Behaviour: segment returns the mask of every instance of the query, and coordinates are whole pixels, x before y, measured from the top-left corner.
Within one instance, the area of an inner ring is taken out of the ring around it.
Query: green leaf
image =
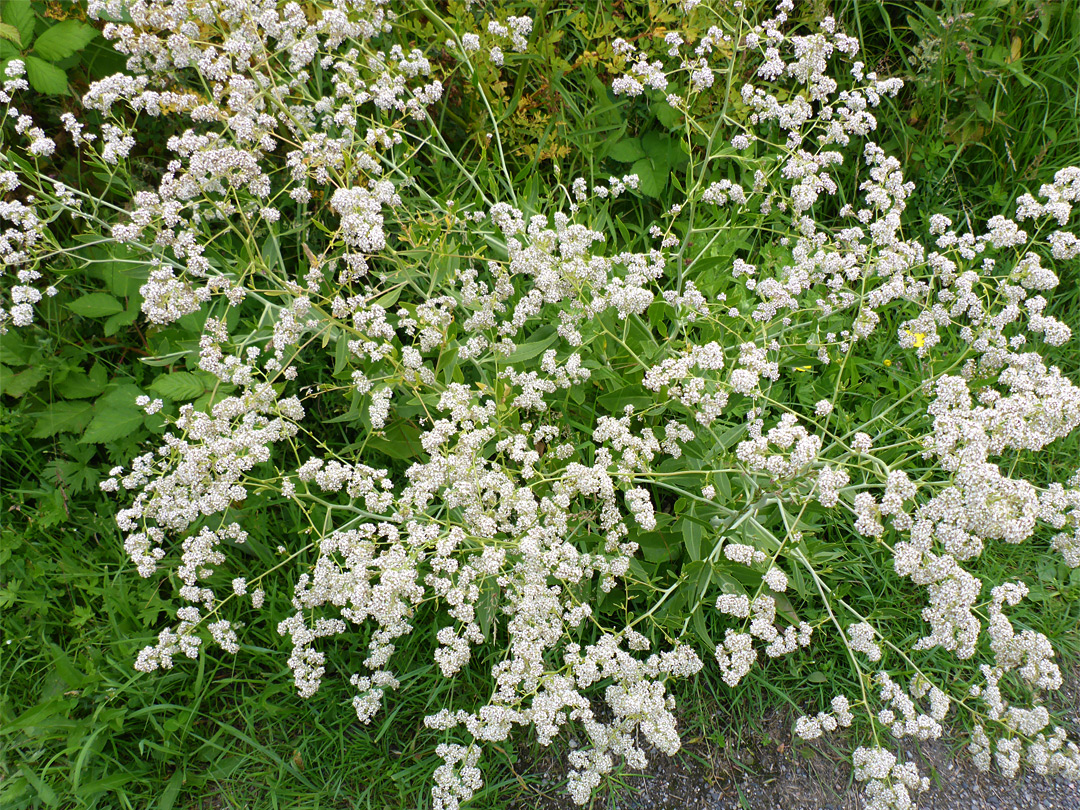
[[[541,339],[519,344],[506,360],[506,364],[514,364],[526,361],[538,356],[548,349],[558,338],[558,334],[553,331],[550,335]]]
[[[19,46],[24,47],[28,46],[33,36],[35,21],[35,16],[31,6],[30,0],[1,0],[0,5],[0,21],[17,29],[19,37]]]
[[[619,140],[612,146],[608,152],[608,157],[619,162],[626,163],[632,163],[647,156],[642,147],[640,139],[636,138]]]
[[[6,23],[0,21],[0,39],[15,43],[16,46],[21,46],[21,38],[18,29],[13,25]]]
[[[144,415],[143,411],[133,408],[107,408],[96,414],[81,439],[79,443],[105,443],[126,437],[142,426]]]
[[[42,33],[34,42],[33,52],[44,59],[50,61],[57,61],[72,55],[81,50],[97,35],[97,31],[89,25],[78,20],[68,19],[51,26]]]
[[[55,386],[56,392],[65,399],[69,400],[76,399],[83,399],[97,396],[102,393],[105,387],[104,375],[87,374],[80,371],[73,371],[66,376],[63,381]]]
[[[683,114],[669,105],[666,101],[657,101],[650,105],[650,110],[657,119],[662,125],[670,130],[680,129],[683,123]]]
[[[48,806],[57,806],[60,800],[54,790],[27,766],[22,766],[19,771],[23,776],[32,786],[38,798]]]
[[[66,93],[68,88],[67,76],[65,71],[48,62],[34,56],[26,56],[25,61],[28,81],[32,88],[39,92],[54,95],[62,95]]]
[[[655,531],[651,532],[643,532],[632,535],[631,539],[637,542],[645,560],[652,563],[663,562],[678,555],[677,538],[674,534]]]
[[[162,397],[178,402],[193,400],[201,396],[212,386],[208,386],[203,378],[197,374],[189,372],[176,372],[156,378],[150,386],[150,391]]]
[[[702,553],[702,540],[704,532],[703,527],[695,521],[690,519],[683,519],[682,524],[683,543],[691,561],[699,561],[703,559]]]
[[[32,414],[36,419],[36,424],[30,435],[31,438],[47,438],[61,432],[76,433],[82,430],[90,420],[93,408],[89,402],[75,402],[58,402],[51,405],[45,410]]]
[[[0,393],[17,398],[23,396],[46,377],[46,369],[38,365],[24,369],[21,373],[11,375],[5,374],[0,375]]]
[[[639,177],[639,191],[644,195],[656,198],[660,195],[667,183],[667,170],[666,165],[662,170],[656,166],[650,158],[642,158],[633,164],[631,171]]]
[[[392,458],[406,460],[415,460],[423,457],[424,451],[419,441],[420,431],[409,423],[397,422],[388,427],[384,433],[384,437],[372,436],[367,441],[368,446]]]
[[[123,304],[114,297],[106,293],[99,292],[85,295],[67,305],[70,310],[79,316],[95,318],[114,315],[124,310]]]
[[[111,316],[106,321],[103,328],[104,335],[108,337],[114,335],[123,327],[134,323],[138,316],[139,310],[138,306],[134,306],[124,311]]]
[[[632,406],[635,410],[647,408],[655,403],[655,395],[648,391],[642,385],[629,385],[598,397],[596,401],[598,408],[621,417],[626,406]]]

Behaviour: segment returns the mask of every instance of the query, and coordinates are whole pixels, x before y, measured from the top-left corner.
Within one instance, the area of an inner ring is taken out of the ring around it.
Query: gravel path
[[[792,719],[779,713],[763,720],[757,735],[762,742],[752,746],[718,748],[700,740],[685,740],[683,751],[673,759],[658,753],[651,755],[648,775],[623,775],[609,791],[597,794],[589,810],[864,810],[858,785],[852,784],[850,763],[839,739],[818,741],[813,745],[791,740]],[[1029,771],[1014,781],[977,771],[967,754],[939,741],[905,747],[904,757],[918,763],[921,773],[931,779],[931,789],[918,798],[919,810],[1080,810],[1080,781],[1042,777]],[[565,763],[551,756],[527,764],[525,773],[539,775],[540,784],[521,796],[518,806],[523,810],[576,810],[564,789]],[[1066,725],[1072,740],[1080,737],[1080,673],[1074,672],[1067,685],[1057,696],[1059,706],[1067,707]]]

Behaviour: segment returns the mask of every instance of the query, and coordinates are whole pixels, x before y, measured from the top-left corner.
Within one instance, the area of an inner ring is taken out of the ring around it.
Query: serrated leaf
[[[632,163],[647,156],[642,146],[640,139],[636,138],[618,140],[610,149],[607,156],[619,162],[626,163]]]
[[[35,22],[35,16],[31,6],[30,0],[4,0],[0,5],[0,21],[17,29],[19,36],[19,47],[26,47],[32,39]]]
[[[62,432],[75,433],[81,431],[91,419],[92,407],[89,402],[58,402],[49,406],[46,410],[34,413],[36,420],[35,426],[30,435],[31,438],[48,438]]]
[[[28,56],[24,59],[27,74],[27,78],[32,88],[39,92],[54,95],[61,95],[67,93],[68,85],[66,72],[58,67],[35,56]]]
[[[644,195],[656,198],[660,195],[667,183],[667,174],[666,169],[662,171],[656,166],[650,158],[642,158],[633,164],[631,171],[638,176],[639,180],[638,190]]]
[[[87,374],[80,371],[76,371],[67,375],[63,381],[55,386],[56,392],[65,399],[83,399],[99,395],[105,388],[104,380]]]
[[[137,319],[139,311],[138,307],[133,307],[117,314],[113,315],[106,320],[103,329],[105,336],[111,336],[117,333],[121,327],[130,325]]]
[[[6,40],[13,43],[17,46],[21,47],[21,38],[18,29],[13,25],[4,22],[0,22],[0,39]]]
[[[97,31],[92,27],[78,20],[68,19],[51,26],[42,33],[34,42],[33,53],[49,61],[57,61],[65,58],[83,49],[97,35]]]
[[[682,113],[671,106],[665,101],[657,101],[650,105],[650,110],[657,119],[662,125],[670,130],[675,130],[682,127],[684,117]]]
[[[176,402],[182,402],[197,399],[205,393],[208,388],[205,382],[199,375],[189,372],[175,372],[156,378],[149,388],[151,392]]]
[[[41,366],[32,366],[12,376],[5,374],[0,377],[0,394],[20,398],[45,378],[46,370]]]
[[[116,407],[106,407],[98,412],[93,418],[82,437],[79,443],[105,443],[126,437],[143,425],[144,412],[136,408]]]
[[[99,292],[85,295],[67,305],[70,310],[76,314],[85,317],[105,317],[114,315],[124,310],[123,304],[114,297],[106,293]]]

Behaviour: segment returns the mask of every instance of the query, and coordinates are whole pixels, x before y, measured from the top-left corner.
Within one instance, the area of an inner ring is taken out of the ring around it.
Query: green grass
[[[46,381],[23,397],[4,396],[0,418],[2,490],[0,542],[0,806],[7,808],[411,808],[427,806],[437,733],[424,729],[422,719],[453,689],[457,705],[483,701],[492,684],[480,676],[447,685],[431,666],[432,632],[403,649],[402,688],[369,727],[356,723],[346,690],[332,681],[307,702],[296,697],[274,626],[254,623],[236,660],[215,651],[165,674],[141,676],[130,665],[169,596],[134,575],[112,519],[116,501],[97,492],[95,480],[78,478],[84,468],[103,469],[128,457],[133,444],[87,447],[53,437],[32,438],[40,409],[56,401]],[[867,64],[910,80],[909,90],[879,116],[886,149],[898,155],[920,188],[908,211],[913,227],[923,211],[942,211],[975,224],[1009,210],[1010,199],[1049,180],[1056,168],[1080,162],[1080,4],[1061,2],[966,2],[961,9],[974,15],[961,30],[953,31],[934,66],[920,71],[911,54],[941,16],[960,14],[961,3],[931,4],[912,14],[910,3],[818,3],[805,17],[829,10],[864,41]],[[656,124],[647,109],[612,106],[586,65],[563,71],[547,86],[531,73],[502,100],[521,176],[600,175],[603,142]],[[838,642],[820,637],[808,651],[766,664],[734,691],[723,685],[714,666],[677,690],[688,732],[720,747],[756,740],[755,722],[770,709],[808,709],[859,689]],[[1061,566],[1042,561],[1039,542],[988,549],[977,569],[988,581],[1006,581],[1014,571],[1037,571],[1032,598],[1012,614],[1017,625],[1048,634],[1067,666],[1080,660],[1080,587]],[[830,572],[850,580],[849,604],[864,615],[888,622],[896,638],[917,638],[924,630],[917,616],[895,610],[918,595],[915,587],[887,577],[888,558],[854,533],[834,540],[853,549],[851,565]],[[134,360],[144,337],[132,329],[86,341],[76,325],[58,318],[39,339],[63,347],[79,346],[116,376],[140,383],[144,371]],[[534,760],[540,753],[534,744],[517,738],[483,760],[487,784],[472,806],[507,807],[537,777],[515,772],[517,759]],[[573,26],[571,13],[560,7],[547,16],[549,29],[565,35],[537,58],[565,60],[568,68],[600,38]],[[1075,471],[1080,446],[1076,435],[1050,451],[1017,459],[1018,469],[1061,481]],[[1080,333],[1080,279],[1070,275],[1053,298],[1052,312]],[[445,108],[452,146],[479,149],[474,117]],[[945,657],[922,653],[913,660],[951,680],[961,672]],[[1073,340],[1053,357],[1074,380],[1080,368]],[[726,706],[729,723],[722,736],[699,707]],[[627,209],[626,223],[646,223],[658,204]]]

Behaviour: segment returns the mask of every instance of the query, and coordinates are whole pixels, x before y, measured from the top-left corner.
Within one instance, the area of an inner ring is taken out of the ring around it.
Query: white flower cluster
[[[851,726],[854,720],[854,716],[850,710],[850,704],[846,696],[838,695],[831,700],[832,713],[820,712],[815,716],[801,716],[797,719],[794,731],[801,739],[809,741],[819,738],[826,732],[833,732],[839,727],[846,728]]]
[[[723,643],[717,645],[714,653],[726,683],[732,687],[736,686],[750,670],[757,658],[757,651],[753,645],[754,638],[767,642],[764,651],[769,658],[775,658],[811,644],[812,627],[806,622],[788,626],[781,631],[776,625],[776,600],[771,596],[762,594],[751,601],[745,595],[723,594],[717,600],[716,607],[722,613],[750,620],[749,632],[739,632],[729,627]]]
[[[873,748],[859,747],[853,754],[855,780],[866,783],[866,807],[870,810],[914,810],[916,805],[912,795],[924,792],[929,789],[929,778],[920,776],[914,763],[899,763],[894,754],[880,747]]]
[[[644,767],[646,743],[670,755],[680,747],[668,680],[697,673],[703,662],[686,643],[655,651],[643,625],[613,626],[596,601],[629,573],[641,534],[664,528],[676,497],[730,521],[707,563],[762,580],[757,594],[721,593],[714,604],[728,624],[713,652],[727,685],[737,686],[756,662],[809,646],[812,632],[783,595],[804,596],[802,536],[793,526],[775,543],[762,539],[767,517],[752,506],[741,517],[716,495],[732,472],[780,508],[819,505],[854,515],[854,529],[892,551],[895,572],[926,588],[928,634],[914,646],[974,658],[986,628],[993,660],[977,693],[994,728],[977,730],[971,749],[978,763],[1074,774],[1080,755],[1042,707],[1003,697],[1061,685],[1047,638],[1012,626],[1003,611],[1025,595],[1021,584],[998,586],[982,607],[983,582],[963,566],[992,542],[1030,542],[1043,521],[1068,565],[1080,565],[1080,480],[1044,488],[1006,471],[1016,451],[1038,451],[1080,427],[1080,389],[1027,344],[1062,345],[1072,337],[1043,296],[1060,283],[1056,263],[1080,257],[1076,236],[1016,224],[1050,216],[1064,229],[1080,196],[1080,169],[1067,170],[1019,204],[1015,220],[995,216],[982,232],[957,232],[945,216],[930,216],[931,246],[903,235],[913,185],[869,135],[878,127],[872,111],[901,88],[853,61],[859,46],[826,16],[816,29],[784,34],[792,2],[782,0],[773,18],[733,36],[728,24],[666,31],[661,58],[615,39],[616,95],[659,94],[687,117],[713,105],[705,92],[728,74],[733,48],[762,55],[740,97],[747,110],[742,131],[717,139],[726,156],[757,169],[740,182],[703,176],[647,230],[658,250],[619,245],[609,203],[643,185],[633,173],[593,185],[576,178],[562,201],[519,197],[509,170],[498,198],[477,182],[428,111],[443,96],[444,58],[408,43],[386,1],[335,2],[311,9],[271,0],[208,0],[197,4],[90,0],[105,35],[129,60],[129,71],[95,83],[83,103],[115,119],[94,136],[72,119],[63,124],[86,158],[111,168],[130,165],[135,133],[119,125],[127,111],[179,119],[163,171],[113,226],[112,237],[146,259],[143,316],[158,327],[215,307],[190,360],[236,391],[201,411],[185,405],[159,448],[114,471],[102,488],[133,494],[118,518],[128,554],[143,577],[167,567],[179,585],[178,621],[138,656],[138,669],[170,668],[178,655],[195,658],[208,638],[234,654],[242,622],[222,617],[226,600],[264,605],[263,574],[231,569],[230,547],[248,542],[244,527],[227,518],[259,486],[327,516],[302,542],[283,537],[279,553],[303,566],[291,586],[292,612],[278,621],[299,695],[312,696],[329,672],[323,639],[363,634],[362,658],[349,677],[358,720],[370,723],[399,682],[394,655],[411,637],[421,605],[440,616],[432,658],[442,678],[458,677],[480,643],[499,643],[488,702],[465,710],[438,706],[425,723],[466,741],[439,745],[433,805],[455,809],[479,790],[482,747],[528,727],[545,746],[572,723],[588,741],[571,755],[570,796],[582,805],[618,762]],[[909,419],[925,434],[919,445],[876,408],[870,422],[853,425],[845,377],[871,339],[890,344],[931,370]],[[28,325],[42,296],[37,260],[49,239],[39,199],[14,200],[19,178],[0,170],[0,269],[15,278],[0,324]],[[310,408],[291,392],[306,362],[330,372],[299,394],[313,400],[347,390],[350,418],[366,401],[371,440],[404,461],[396,474],[323,444]],[[531,19],[466,13],[447,45],[453,70],[477,82],[529,45]],[[917,675],[906,691],[879,671],[877,722],[897,737],[936,738],[951,703],[944,690]],[[859,748],[854,761],[872,809],[909,808],[927,781],[882,748]],[[746,215],[780,250],[768,257],[726,255],[719,292],[690,276],[733,220]],[[794,406],[777,398],[807,353],[841,377]],[[460,205],[433,195],[411,159],[436,156],[477,199]],[[798,719],[795,731],[806,740],[854,723],[849,700],[837,695],[830,711]],[[880,662],[885,641],[863,620],[845,628],[849,649]],[[28,155],[46,157],[55,145],[27,115],[9,115]],[[229,334],[239,307],[263,310],[253,332]],[[251,242],[242,262],[222,261],[224,233]],[[967,355],[942,375],[930,361],[958,345]],[[908,451],[929,469],[910,474],[885,462]],[[3,99],[25,85],[20,60],[10,61]],[[278,247],[311,225],[312,240],[286,256]],[[484,160],[503,161],[503,133],[493,132]],[[176,75],[197,75],[206,95],[175,87]],[[839,228],[817,218],[843,197]],[[842,190],[845,161],[855,161],[860,182]],[[598,403],[584,426],[571,411],[585,401]],[[685,13],[714,13],[688,0]],[[281,227],[289,211],[308,220]]]
[[[811,433],[797,423],[797,417],[791,413],[785,413],[776,425],[765,434],[739,443],[736,449],[736,457],[751,469],[765,471],[773,479],[794,479],[803,474],[817,458],[822,446],[821,438]],[[790,453],[769,453],[770,447],[775,447]]]

